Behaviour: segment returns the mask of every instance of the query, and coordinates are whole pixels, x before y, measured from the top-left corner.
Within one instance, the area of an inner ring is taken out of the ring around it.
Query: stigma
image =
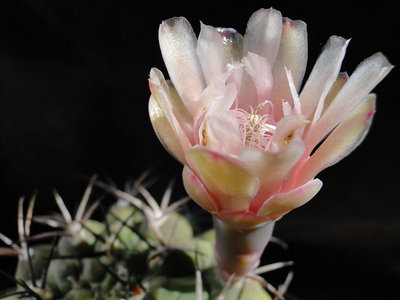
[[[262,150],[267,150],[270,146],[270,141],[275,131],[276,127],[273,115],[273,105],[270,101],[266,101],[258,105],[256,108],[249,107],[249,112],[239,108],[232,111],[238,120],[239,130],[243,144],[247,146],[256,148]]]

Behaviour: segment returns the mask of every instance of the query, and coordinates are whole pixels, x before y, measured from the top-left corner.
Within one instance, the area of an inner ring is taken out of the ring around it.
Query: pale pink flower
[[[151,70],[149,83],[152,94],[149,103],[149,113],[155,132],[166,149],[184,165],[183,182],[190,197],[213,215],[216,232],[216,255],[222,279],[228,280],[234,273],[236,278],[256,273],[261,255],[271,236],[275,221],[285,214],[309,201],[321,189],[322,181],[314,178],[320,171],[338,162],[357,147],[368,132],[375,110],[375,95],[369,92],[390,72],[392,66],[381,53],[374,54],[359,65],[350,77],[339,71],[349,41],[337,36],[330,37],[315,64],[305,84],[301,89],[307,58],[307,35],[305,22],[282,18],[280,11],[272,9],[260,9],[250,17],[244,37],[232,29],[212,27],[202,24],[198,39],[185,17],[172,18],[163,22],[159,29],[160,48],[171,80],[167,80],[156,67]]]
[[[150,87],[152,95],[149,102],[149,113],[155,132],[166,149],[185,166],[183,172],[184,185],[192,199],[219,219],[239,229],[249,229],[276,219],[309,201],[321,188],[322,182],[315,177],[320,171],[338,162],[356,148],[364,138],[369,129],[375,110],[375,95],[369,93],[388,73],[393,67],[381,53],[374,54],[359,65],[350,77],[339,71],[349,41],[337,36],[331,36],[319,56],[304,87],[300,90],[307,63],[307,34],[305,22],[282,18],[280,11],[272,9],[260,9],[250,17],[244,37],[232,29],[216,28],[201,23],[201,31],[197,39],[187,20],[183,17],[171,18],[160,25],[159,40],[162,53],[171,81],[165,80],[163,74],[153,67],[150,74]]]

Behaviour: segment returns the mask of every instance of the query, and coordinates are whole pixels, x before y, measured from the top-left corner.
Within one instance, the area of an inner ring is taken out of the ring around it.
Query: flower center
[[[266,101],[258,105],[256,108],[250,107],[250,112],[244,110],[239,108],[232,111],[237,118],[240,132],[243,144],[262,150],[267,150],[270,144],[269,142],[274,133],[276,128],[273,116],[273,105],[270,101]]]

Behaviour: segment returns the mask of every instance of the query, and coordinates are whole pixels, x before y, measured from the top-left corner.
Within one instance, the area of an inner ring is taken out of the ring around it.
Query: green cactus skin
[[[67,300],[178,300],[272,300],[258,280],[244,279],[234,284],[226,286],[220,279],[217,269],[217,264],[214,252],[215,240],[215,232],[211,229],[200,234],[195,234],[191,222],[175,209],[168,210],[168,206],[150,209],[143,199],[143,206],[138,208],[128,201],[120,198],[104,215],[103,220],[70,218],[59,198],[57,203],[64,209],[63,215],[67,217],[62,227],[65,233],[52,243],[45,243],[41,239],[40,244],[29,243],[29,261],[26,255],[19,255],[15,275],[15,280],[20,280],[16,287],[3,293],[1,299],[14,300],[18,299]],[[199,282],[196,273],[201,274]]]

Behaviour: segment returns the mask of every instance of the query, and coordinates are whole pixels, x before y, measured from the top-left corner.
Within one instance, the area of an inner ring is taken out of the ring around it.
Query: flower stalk
[[[231,276],[234,280],[244,276],[256,268],[259,264],[260,258],[272,235],[275,222],[268,222],[255,228],[249,229],[239,229],[214,217],[213,222],[216,234],[216,242],[215,251],[220,273],[223,280],[228,280]]]

